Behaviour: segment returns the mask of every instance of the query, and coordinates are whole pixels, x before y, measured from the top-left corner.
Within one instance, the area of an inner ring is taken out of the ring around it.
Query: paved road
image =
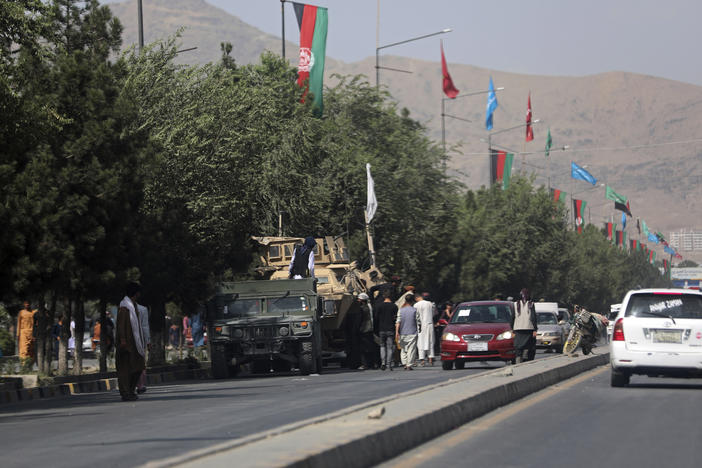
[[[2,465],[7,466],[44,466],[77,468],[83,466],[132,466],[251,434],[389,395],[502,366],[501,362],[488,365],[475,364],[463,370],[443,371],[440,366],[418,368],[412,371],[348,371],[331,369],[319,376],[280,375],[246,376],[232,380],[191,382],[151,387],[137,402],[121,402],[116,392],[87,394],[61,400],[41,400],[9,406],[0,406],[0,439],[2,443]],[[537,358],[550,356],[538,351]]]
[[[406,468],[466,465],[481,467],[588,467],[697,467],[702,466],[702,380],[657,379],[634,375],[629,388],[610,388],[608,367],[601,367],[552,387],[487,415],[397,458],[383,464],[381,468],[398,467]]]

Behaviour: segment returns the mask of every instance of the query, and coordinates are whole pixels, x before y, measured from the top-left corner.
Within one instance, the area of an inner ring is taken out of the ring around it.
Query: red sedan
[[[509,363],[514,363],[516,357],[514,347],[512,327],[513,319],[513,303],[505,301],[479,301],[460,303],[455,309],[453,315],[443,332],[441,342],[441,354],[442,366],[444,370],[451,370],[454,366],[458,369],[463,369],[466,361],[503,361]]]

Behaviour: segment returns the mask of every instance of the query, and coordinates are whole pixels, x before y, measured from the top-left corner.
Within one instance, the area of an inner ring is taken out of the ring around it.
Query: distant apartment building
[[[669,242],[671,246],[680,251],[702,251],[702,231],[698,230],[679,230],[681,231],[670,232]]]

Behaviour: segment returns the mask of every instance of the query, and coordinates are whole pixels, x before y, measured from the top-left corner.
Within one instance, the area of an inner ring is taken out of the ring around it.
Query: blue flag
[[[675,255],[675,251],[670,247],[669,246],[665,246],[663,250],[667,253],[671,255]]]
[[[487,96],[486,119],[486,129],[490,131],[493,127],[493,121],[492,117],[495,110],[498,106],[498,103],[494,89],[492,78],[490,77],[488,97]]]
[[[596,185],[597,181],[590,173],[583,168],[579,166],[575,163],[571,161],[571,177],[575,179],[579,179],[591,183],[592,185]]]
[[[626,213],[622,213],[622,223],[623,229],[626,228],[627,217]]]
[[[653,233],[649,233],[648,236],[648,240],[657,244],[659,243],[659,240],[657,236]]]

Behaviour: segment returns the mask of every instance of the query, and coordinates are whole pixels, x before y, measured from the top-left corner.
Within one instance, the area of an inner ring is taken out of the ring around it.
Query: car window
[[[260,315],[262,308],[261,306],[262,302],[260,299],[240,299],[226,303],[223,308],[218,311],[217,318],[233,318],[253,316]]]
[[[651,317],[659,315],[668,316],[676,318],[702,319],[702,296],[682,293],[640,293],[630,296],[625,314],[625,316],[645,317]]]
[[[537,323],[540,324],[558,324],[557,316],[555,314],[547,313],[537,313]]]
[[[509,323],[511,319],[511,311],[508,305],[499,304],[493,305],[467,305],[459,306],[454,313],[451,323]]]
[[[290,297],[273,298],[269,298],[268,301],[267,314],[270,315],[303,314],[309,314],[310,309],[305,296],[288,296]]]

